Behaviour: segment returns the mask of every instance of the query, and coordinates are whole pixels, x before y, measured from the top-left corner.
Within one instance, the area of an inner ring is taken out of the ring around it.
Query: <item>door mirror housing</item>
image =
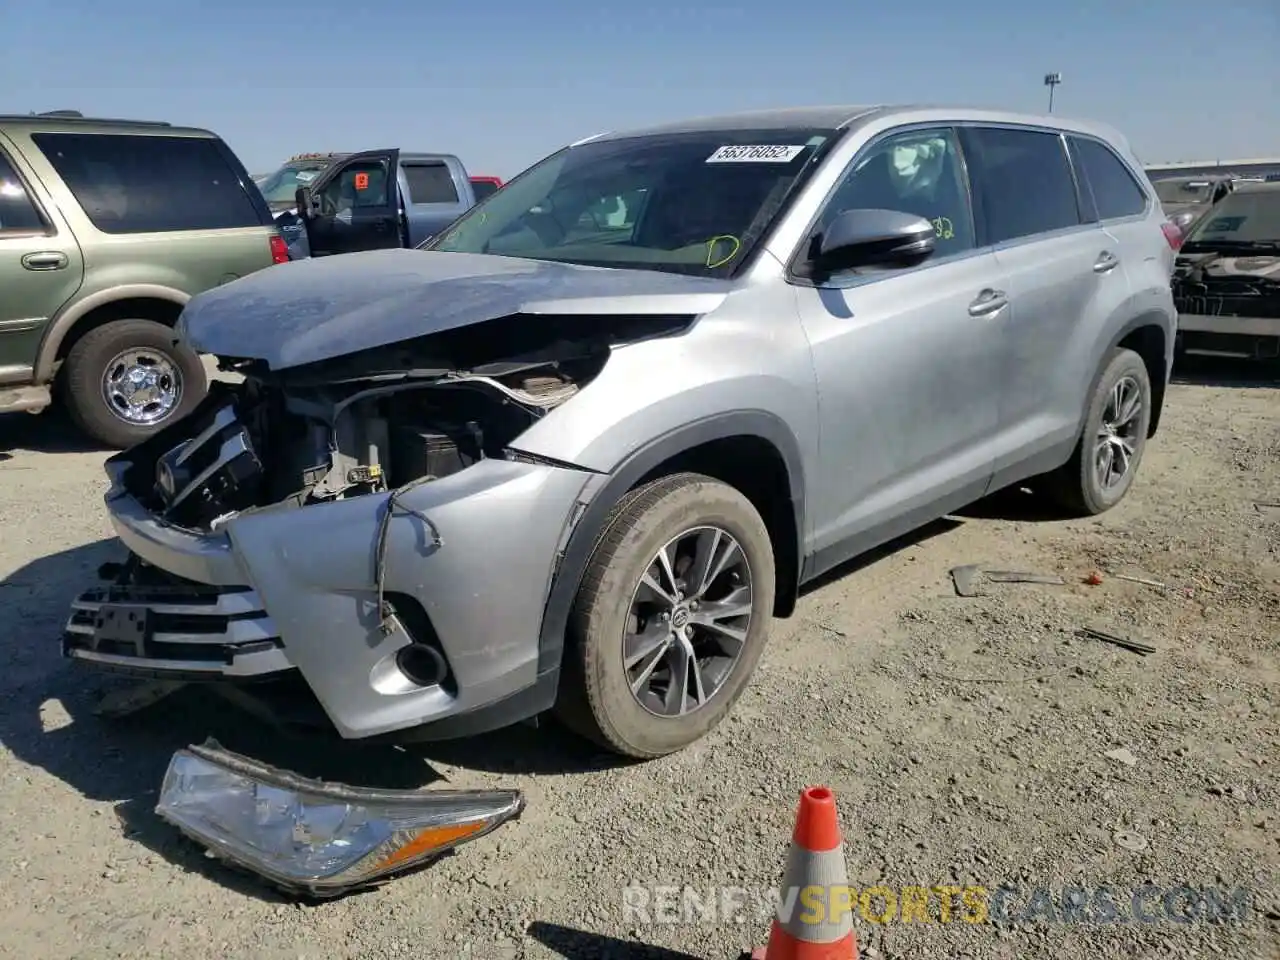
[[[934,253],[936,244],[936,230],[928,219],[897,211],[882,209],[856,209],[840,213],[823,232],[817,236],[810,259],[813,275],[829,275],[836,272],[864,267],[907,268],[920,264]]]
[[[313,215],[313,198],[310,188],[305,186],[299,186],[295,192],[295,201],[297,213],[300,219],[307,220]]]

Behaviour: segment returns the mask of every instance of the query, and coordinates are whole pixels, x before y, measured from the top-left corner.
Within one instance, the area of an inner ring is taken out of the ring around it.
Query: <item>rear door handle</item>
[[[33,271],[48,271],[62,269],[68,265],[68,257],[61,252],[51,251],[26,254],[21,259],[21,264],[25,269]]]
[[[1092,268],[1095,273],[1103,274],[1112,271],[1119,263],[1118,258],[1109,251],[1104,250],[1099,255]]]
[[[982,291],[970,304],[968,308],[969,315],[973,317],[987,317],[993,315],[1003,309],[1008,303],[1008,298],[1004,291],[988,288]]]

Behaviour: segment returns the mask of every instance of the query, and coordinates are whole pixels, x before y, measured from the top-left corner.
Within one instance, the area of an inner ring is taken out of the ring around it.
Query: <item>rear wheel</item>
[[[1124,498],[1132,484],[1144,453],[1152,411],[1152,390],[1148,372],[1142,358],[1130,349],[1117,348],[1111,355],[1090,399],[1083,431],[1072,458],[1049,478],[1050,492],[1064,508],[1079,516],[1097,515],[1111,509]]]
[[[172,329],[151,320],[131,319],[111,322],[91,330],[76,342],[67,357],[62,370],[62,396],[74,421],[87,435],[111,448],[125,448],[142,441],[195,408],[208,390],[207,376],[198,354],[176,343]]]
[[[766,642],[775,593],[774,553],[765,524],[749,500],[734,488],[706,476],[685,473],[663,478],[631,492],[616,506],[590,561],[572,613],[557,713],[569,728],[617,753],[634,758],[651,758],[674,752],[698,740],[724,718],[748,682]]]

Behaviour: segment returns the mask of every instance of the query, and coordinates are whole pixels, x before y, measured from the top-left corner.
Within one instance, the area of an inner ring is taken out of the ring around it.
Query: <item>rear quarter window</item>
[[[1140,215],[1147,206],[1147,195],[1121,160],[1106,146],[1098,141],[1073,137],[1071,141],[1072,151],[1079,170],[1092,195],[1098,218],[1104,220]]]
[[[413,204],[455,203],[460,201],[450,168],[444,163],[432,163],[424,164],[402,163],[409,194],[409,202]]]
[[[219,143],[213,139],[120,134],[42,133],[31,136],[96,228],[107,234],[128,234],[227,229],[265,225],[263,215],[248,194],[238,172],[227,160]]]

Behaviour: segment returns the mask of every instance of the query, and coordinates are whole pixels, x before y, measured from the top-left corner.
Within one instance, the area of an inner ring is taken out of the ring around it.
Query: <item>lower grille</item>
[[[222,589],[184,582],[171,584],[117,584],[84,592],[73,603],[63,636],[63,655],[93,663],[104,668],[150,676],[180,676],[192,678],[259,677],[291,669],[278,633],[255,592],[247,588]]]

